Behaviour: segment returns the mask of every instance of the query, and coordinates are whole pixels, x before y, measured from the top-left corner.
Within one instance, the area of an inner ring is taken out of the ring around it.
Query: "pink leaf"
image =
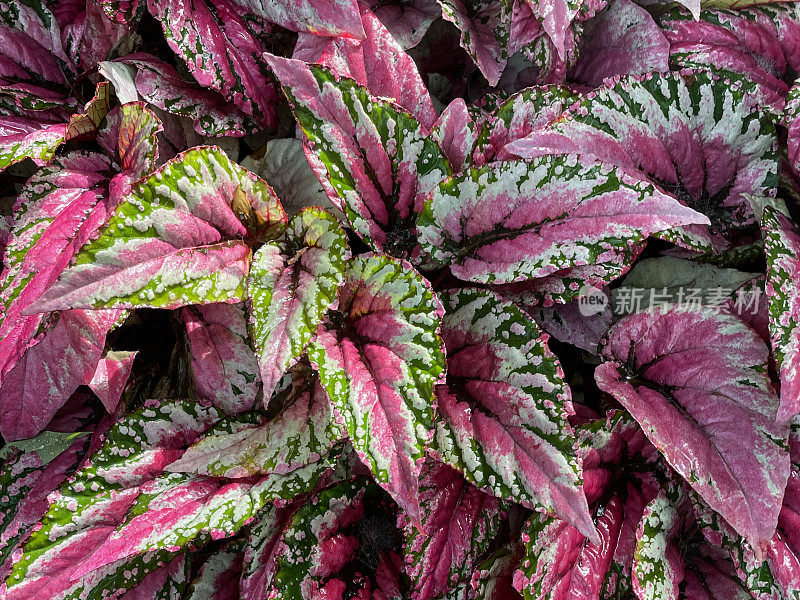
[[[359,14],[359,8],[356,0],[293,0],[289,2],[264,2],[260,0],[235,0],[236,3],[258,16],[292,31],[312,33],[321,36],[336,36],[360,40],[364,38],[364,30]]]
[[[418,45],[432,23],[441,16],[441,9],[436,0],[414,0],[410,3],[406,0],[395,0],[391,2],[384,0],[366,0],[365,4],[369,7],[386,27],[391,34],[404,49],[408,49]]]
[[[210,402],[225,414],[233,415],[253,408],[261,385],[256,358],[249,343],[245,312],[242,305],[217,303],[204,306],[182,308],[181,314],[187,329],[191,353],[191,360],[195,389],[199,398]]]
[[[781,495],[789,472],[789,456],[783,446],[788,429],[775,423],[778,401],[765,374],[768,350],[761,339],[734,316],[719,314],[707,309],[693,311],[661,307],[623,318],[608,333],[601,352],[607,361],[596,369],[595,377],[599,387],[616,398],[641,425],[645,433],[674,469],[762,555],[775,531]]]
[[[480,110],[466,104],[462,98],[456,98],[447,106],[433,126],[432,135],[438,143],[447,157],[453,171],[458,172],[471,163],[471,157],[474,146],[478,138],[483,119]]]
[[[335,410],[341,417],[358,455],[370,468],[376,479],[408,514],[416,526],[420,526],[420,509],[417,477],[433,427],[433,391],[444,370],[444,356],[438,329],[443,310],[428,283],[406,262],[379,255],[362,255],[351,260],[339,293],[338,311],[329,315],[328,322],[321,325],[308,350],[309,358],[316,368]]]
[[[196,147],[176,157],[152,174],[134,183],[131,190],[99,235],[82,247],[72,266],[27,310],[37,312],[77,307],[87,308],[143,306],[173,308],[191,304],[241,301],[245,293],[245,279],[251,261],[251,249],[242,237],[258,234],[268,236],[282,229],[286,218],[278,199],[264,182],[229,159],[218,147]]]
[[[439,414],[432,450],[464,474],[468,481],[494,495],[557,515],[577,527],[586,537],[597,538],[580,481],[581,468],[577,453],[577,441],[567,419],[572,410],[570,390],[564,382],[561,366],[547,346],[547,336],[540,333],[534,321],[513,305],[490,292],[467,288],[442,295],[446,312],[442,325],[442,336],[446,344],[448,364],[447,385],[439,385],[436,391]]]
[[[800,315],[800,288],[798,288],[798,277],[800,273],[800,237],[789,219],[768,205],[764,210],[761,222],[764,236],[764,249],[767,260],[767,279],[764,290],[768,301],[769,327],[772,348],[778,365],[781,384],[780,391],[780,407],[776,417],[782,422],[787,422],[800,412],[800,327],[798,327],[798,315]]]
[[[590,266],[608,272],[607,282],[619,274],[620,245],[637,246],[649,235],[679,225],[708,222],[707,218],[659,191],[648,181],[615,167],[580,155],[544,155],[533,161],[511,161],[488,164],[445,180],[430,193],[417,222],[422,252],[421,262],[427,267],[449,265],[453,274],[460,279],[477,283],[505,283],[542,278],[568,267]]]
[[[629,0],[612,0],[609,7],[587,22],[582,33],[582,42],[579,47],[579,59],[570,72],[569,77],[595,87],[600,86],[605,78],[623,75],[638,75],[654,71],[669,71],[670,45],[661,30],[647,11]]]
[[[113,414],[115,410],[127,383],[137,352],[112,351],[107,353],[98,363],[96,370],[87,384],[100,399],[108,412]]]
[[[250,27],[253,23],[243,18],[248,14],[233,0],[215,0],[212,5],[205,0],[197,0],[189,4],[179,0],[148,0],[148,9],[161,23],[169,45],[187,64],[189,70],[202,87],[210,87],[218,91],[241,110],[262,124],[272,127],[276,125],[275,107],[276,91],[261,70],[260,57],[264,49],[258,37]]]
[[[478,557],[486,551],[498,532],[501,514],[498,500],[480,491],[468,483],[456,470],[428,458],[424,466],[420,479],[421,499],[424,505],[426,533],[419,532],[409,524],[406,529],[406,570],[413,581],[412,600],[430,600],[438,597],[460,584],[469,582]]]
[[[394,104],[371,95],[367,89],[350,79],[338,78],[329,69],[308,65],[298,60],[264,55],[280,81],[306,137],[306,156],[333,204],[344,212],[356,232],[376,250],[403,257],[411,256],[416,245],[414,221],[426,194],[451,171],[439,146],[416,119]]]
[[[141,98],[156,107],[174,114],[190,118],[198,134],[211,136],[226,135],[238,136],[253,132],[256,128],[253,122],[242,112],[215,91],[186,82],[180,78],[174,67],[148,54],[136,53],[117,59],[111,64],[120,63],[135,69],[133,76],[135,91]]]
[[[427,131],[431,128],[437,117],[430,94],[418,71],[414,61],[395,40],[386,28],[367,7],[361,5],[360,10],[366,36],[363,40],[354,41],[344,38],[321,38],[308,34],[299,38],[293,57],[311,63],[317,63],[328,67],[340,77],[349,77],[367,88],[372,95],[391,99],[404,108],[420,122]]]
[[[61,313],[56,324],[45,336],[43,340],[26,351],[19,362],[4,375],[0,389],[0,432],[6,440],[16,440],[31,437],[42,431],[53,416],[79,386],[91,381],[104,347],[106,334],[119,317],[120,311],[113,310],[95,311],[74,310]]]

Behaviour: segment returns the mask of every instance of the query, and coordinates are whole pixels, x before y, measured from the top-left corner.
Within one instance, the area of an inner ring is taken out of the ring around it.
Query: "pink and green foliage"
[[[0,0],[0,598],[11,600],[800,600],[800,285],[800,2],[734,0]]]

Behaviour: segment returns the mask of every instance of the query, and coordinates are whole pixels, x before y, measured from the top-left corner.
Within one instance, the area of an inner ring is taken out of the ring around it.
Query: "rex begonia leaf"
[[[646,506],[636,533],[636,543],[632,567],[632,577],[633,589],[640,600],[679,600],[679,587],[682,581],[684,564],[675,540],[683,526],[683,516],[680,512],[689,509],[688,499],[680,482],[670,482],[660,490],[658,495]]]
[[[325,460],[301,468],[289,474],[234,481],[177,473],[163,474],[164,467],[182,455],[183,449],[220,416],[215,409],[186,401],[166,401],[149,403],[113,426],[105,435],[97,451],[88,462],[51,497],[51,503],[39,529],[31,534],[15,561],[1,591],[8,600],[16,600],[40,594],[49,598],[93,600],[119,593],[136,585],[149,573],[184,550],[211,540],[232,536],[270,500],[311,490],[329,463]]]
[[[24,32],[27,36],[36,41],[45,51],[50,53],[60,60],[64,66],[71,70],[75,68],[64,51],[59,24],[53,13],[49,4],[41,0],[34,0],[12,1],[4,0],[0,5],[0,22],[10,28]]]
[[[580,40],[578,61],[569,72],[569,79],[583,82],[594,87],[600,86],[605,78],[627,75],[638,75],[654,71],[661,72],[669,71],[670,45],[664,34],[648,12],[642,7],[629,0],[612,0],[607,8],[585,24]]]
[[[67,123],[52,123],[48,120],[39,121],[29,117],[11,116],[0,117],[0,170],[28,158],[32,159],[37,165],[44,165],[50,162],[60,146],[67,141],[95,133],[108,110],[108,83],[102,81],[97,87],[96,95],[85,105],[84,111],[71,116]]]
[[[380,255],[365,255],[350,260],[338,298],[338,309],[329,313],[329,322],[321,325],[308,349],[311,362],[315,365],[336,412],[341,416],[358,455],[370,468],[378,483],[385,488],[419,527],[418,477],[422,460],[433,430],[434,385],[439,381],[445,367],[443,347],[438,332],[443,309],[428,283],[407,262]]]
[[[203,563],[197,576],[191,583],[186,596],[186,600],[239,600],[238,590],[239,578],[241,573],[243,557],[242,549],[244,540],[235,540],[213,554]]]
[[[143,6],[142,0],[97,0],[97,4],[101,7],[103,11],[110,20],[117,23],[127,23],[131,21],[137,13]]]
[[[790,90],[787,99],[785,113],[785,123],[788,129],[788,158],[790,166],[799,177],[800,175],[800,79],[798,79]]]
[[[346,262],[350,254],[345,233],[335,217],[323,209],[306,208],[293,217],[281,238],[264,245],[256,252],[248,281],[248,296],[250,300],[250,327],[263,383],[266,403],[286,370],[298,360],[327,311],[336,301],[338,288],[343,280]]]
[[[599,598],[611,563],[624,516],[623,501],[619,496],[615,496],[596,510],[597,543],[587,540],[578,530],[557,518],[534,514],[525,525],[521,535],[527,552],[514,575],[514,587],[528,600],[556,600],[575,597]]]
[[[690,310],[667,304],[623,318],[608,332],[601,351],[606,361],[595,370],[595,378],[600,389],[612,395],[632,414],[655,447],[663,454],[667,461],[712,508],[718,512],[751,544],[758,555],[762,555],[775,531],[782,495],[789,473],[789,455],[786,448],[788,428],[775,422],[779,399],[772,389],[767,374],[768,349],[763,341],[736,316],[718,313],[710,309]]]
[[[30,157],[37,165],[43,165],[51,161],[56,151],[65,141],[67,127],[67,123],[56,123],[38,122],[25,117],[8,116],[0,118],[0,170]]]
[[[775,21],[760,11],[704,10],[700,12],[699,19],[676,8],[659,17],[659,24],[670,45],[669,54],[671,66],[677,69],[708,69],[717,74],[728,78],[752,82],[756,85],[755,93],[765,104],[778,110],[782,107],[788,87],[784,80],[787,70],[787,58],[780,41],[779,27]]]
[[[46,432],[37,438],[59,435],[59,451],[54,457],[44,454],[52,451],[52,443],[43,449],[26,451],[7,445],[8,452],[0,460],[0,534],[0,578],[5,578],[11,565],[8,559],[33,526],[40,520],[47,510],[48,504],[47,497],[75,470],[85,454],[89,443],[89,438],[81,434],[59,434],[55,432]]]
[[[255,15],[290,30],[300,32],[311,32],[320,36],[337,36],[359,40],[364,39],[364,29],[360,18],[357,0],[293,0],[289,2],[265,2],[261,0],[233,0],[235,5],[238,5]]]
[[[108,412],[113,414],[118,404],[129,378],[137,352],[123,351],[112,351],[107,353],[100,359],[88,385],[101,401]]]
[[[428,459],[423,467],[420,480],[420,494],[424,512],[424,521],[427,533],[423,533],[409,525],[406,529],[406,569],[413,582],[411,596],[412,600],[428,600],[445,596],[451,588],[470,582],[477,558],[487,551],[499,530],[501,515],[499,500],[482,492],[465,480],[461,474],[447,465]]]
[[[402,48],[409,49],[419,44],[432,23],[441,16],[441,9],[436,0],[414,0],[410,3],[406,0],[365,0],[366,5],[370,7]]]
[[[191,565],[188,554],[183,554],[176,557],[166,564],[148,573],[140,583],[129,589],[121,596],[119,600],[182,600],[187,587]]]
[[[800,412],[800,328],[797,323],[800,312],[800,291],[798,287],[800,244],[800,237],[788,218],[768,205],[763,212],[762,225],[767,263],[767,280],[765,285],[769,314],[769,326],[773,353],[778,364],[781,384],[780,393],[781,403],[777,415],[780,421],[787,422]]]
[[[509,54],[511,3],[504,0],[437,0],[441,6],[444,19],[452,22],[461,33],[461,44],[492,87],[497,85],[508,61]]]
[[[260,600],[267,597],[277,567],[275,547],[281,542],[283,533],[297,508],[297,502],[278,508],[273,505],[267,507],[261,512],[252,526],[247,537],[243,553],[243,567],[239,585],[241,600]]]
[[[641,243],[648,235],[681,225],[708,223],[707,217],[682,205],[647,181],[609,164],[573,154],[540,156],[532,161],[508,161],[475,168],[445,180],[429,195],[418,221],[423,264],[448,266],[458,279],[479,283],[504,283],[541,278],[568,267],[588,265],[600,270],[607,269],[612,279],[619,273],[613,268],[619,259],[618,247]],[[595,281],[604,279],[599,273]]]
[[[235,136],[252,133],[256,126],[248,116],[228,102],[216,91],[191,84],[181,79],[174,67],[147,53],[134,53],[109,62],[100,63],[100,69],[117,87],[123,83],[116,71],[119,67],[129,68],[133,71],[130,75],[136,96],[158,108],[173,114],[190,118],[196,131],[201,135],[214,136],[226,135]],[[117,89],[118,96],[121,90]]]
[[[24,404],[33,416],[28,427],[44,425],[52,414],[72,393],[78,385],[89,383],[103,348],[106,333],[119,317],[118,311],[89,313],[71,311],[62,315],[53,329],[54,320],[43,314],[26,314],[32,302],[49,288],[85,242],[92,238],[107,221],[114,206],[132,178],[138,177],[154,160],[153,136],[158,128],[157,119],[150,112],[133,105],[117,109],[107,117],[108,130],[99,131],[98,142],[114,160],[99,153],[80,151],[70,153],[37,172],[22,190],[14,212],[14,222],[6,250],[5,267],[0,285],[0,377],[3,381],[0,392],[13,399],[11,411],[16,414]],[[33,406],[17,400],[24,396],[35,402]],[[24,434],[32,435],[39,432],[26,429]],[[13,368],[21,359],[27,363]],[[37,350],[36,344],[47,343]]]
[[[322,38],[317,35],[309,34],[300,37],[294,51],[293,58],[325,66],[341,77],[349,77],[368,89],[370,94],[376,97],[388,98],[409,112],[428,131],[438,118],[431,96],[413,60],[395,40],[383,24],[367,7],[362,5],[360,11],[366,37],[358,42],[342,38]]]
[[[754,225],[755,219],[744,194],[774,195],[777,184],[778,157],[775,124],[746,86],[740,82],[731,82],[704,71],[687,73],[650,74],[639,77],[627,76],[586,96],[567,110],[558,120],[524,138],[506,146],[506,151],[527,158],[556,151],[591,153],[599,159],[627,169],[637,168],[653,178],[671,196],[708,216],[713,226],[712,239],[716,240],[728,231]],[[716,242],[724,246],[724,239]]]
[[[273,192],[264,182],[229,159],[218,147],[198,147],[183,153],[132,185],[131,192],[118,207],[98,236],[83,246],[77,254],[73,265],[30,307],[29,311],[45,311],[69,308],[136,307],[176,308],[184,305],[240,301],[246,296],[245,281],[251,259],[251,248],[242,238],[257,233],[268,235],[280,230],[285,222],[285,214]]]
[[[474,163],[478,166],[491,162],[514,158],[503,149],[506,144],[524,137],[558,117],[565,109],[578,100],[579,95],[564,86],[551,85],[553,86],[537,86],[523,90],[513,95],[503,102],[487,119],[481,130],[475,145],[474,154]]]
[[[577,441],[567,419],[572,410],[570,390],[564,381],[561,365],[546,345],[547,337],[541,333],[534,321],[514,305],[491,292],[468,288],[442,294],[446,314],[442,322],[442,337],[447,348],[447,384],[438,386],[436,392],[439,415],[433,448],[442,459],[462,472],[468,481],[497,496],[557,515],[576,527],[588,538],[596,536],[582,487],[581,469],[577,454]]]
[[[210,305],[185,307],[180,313],[186,326],[191,354],[191,361],[194,384],[198,398],[208,401],[225,414],[230,415],[253,409],[261,386],[257,361],[249,342],[247,330],[247,319],[244,305],[238,304],[215,303]]]
[[[202,87],[209,87],[219,92],[242,111],[263,125],[274,127],[277,123],[274,104],[277,99],[277,92],[266,75],[266,67],[261,62],[261,55],[264,49],[258,37],[249,27],[248,13],[234,0],[196,0],[188,4],[182,0],[148,0],[148,9],[161,24],[167,41],[174,52],[184,60],[193,76]]]
[[[795,576],[794,581],[782,581],[775,575],[780,575],[780,568],[800,574],[800,565],[797,558],[787,548],[779,563],[774,562],[776,546],[782,543],[782,534],[776,533],[766,553],[766,560],[762,561],[756,558],[755,554],[745,541],[716,513],[700,500],[693,503],[698,526],[705,538],[725,552],[734,567],[736,574],[755,598],[766,600],[780,600],[800,597],[800,581]]]
[[[394,524],[373,515],[366,515],[366,505],[377,490],[361,477],[326,488],[295,512],[282,534],[280,542],[275,546],[275,571],[269,596],[278,600],[309,600],[344,597],[345,590],[350,589],[353,597],[397,599],[401,598],[396,579],[401,558],[394,552],[395,533]],[[375,570],[375,579],[368,578],[368,570]],[[345,570],[352,561],[353,566]]]
[[[426,134],[418,121],[395,104],[371,96],[367,89],[348,78],[337,78],[329,69],[308,65],[298,60],[267,56],[268,60],[280,81],[306,137],[306,152],[312,167],[334,205],[345,213],[354,230],[377,251],[407,258],[416,245],[415,222],[426,194],[451,172],[446,158],[434,140]]]
[[[432,129],[432,135],[444,152],[454,172],[459,172],[466,166],[470,165],[472,161],[471,155],[476,141],[480,133],[484,117],[482,109],[466,103],[462,98],[455,98],[442,112]]]
[[[206,433],[177,461],[169,466],[169,470],[175,472],[186,472],[230,478],[241,478],[270,473],[284,474],[321,459],[343,435],[341,428],[335,421],[327,396],[316,377],[309,381],[295,381],[284,400],[285,407],[278,415],[267,421],[252,422],[253,416],[246,413],[240,418],[231,418]]]

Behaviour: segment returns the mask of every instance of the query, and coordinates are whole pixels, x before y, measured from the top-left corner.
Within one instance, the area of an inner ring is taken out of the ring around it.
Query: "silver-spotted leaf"
[[[250,300],[250,327],[264,386],[264,399],[266,403],[286,370],[298,360],[327,311],[336,301],[338,288],[343,280],[346,262],[350,255],[345,233],[335,217],[325,210],[317,208],[306,208],[292,218],[282,237],[263,246],[256,252],[248,280],[248,296]]]
[[[761,221],[764,238],[764,249],[767,261],[767,280],[765,286],[769,310],[769,325],[773,352],[778,363],[781,383],[780,393],[781,403],[777,416],[779,420],[787,422],[800,412],[800,327],[797,322],[800,315],[800,289],[797,284],[800,277],[800,236],[787,217],[768,205],[764,209]]]
[[[96,600],[130,588],[141,582],[145,576],[188,547],[215,539],[232,536],[270,500],[311,490],[330,463],[324,460],[287,474],[234,481],[177,473],[163,473],[164,467],[182,455],[186,446],[221,416],[215,409],[186,401],[152,402],[114,425],[99,441],[97,452],[54,496],[40,527],[28,539],[15,561],[1,592],[9,600],[20,600],[36,594],[59,600]]]
[[[373,97],[366,88],[347,78],[337,78],[329,69],[309,65],[297,60],[268,56],[268,61],[282,85],[306,138],[306,152],[312,167],[333,204],[345,213],[354,230],[377,251],[407,258],[416,246],[415,222],[426,194],[451,172],[447,159],[432,137],[428,136],[419,122],[404,110],[389,101]]]
[[[348,265],[343,284],[339,289],[338,310],[329,314],[328,321],[320,327],[307,352],[337,413],[341,416],[358,455],[370,468],[376,479],[419,526],[420,512],[418,486],[420,464],[433,430],[434,387],[444,371],[445,361],[442,344],[438,332],[443,309],[428,283],[407,262],[380,255],[367,255],[353,258]]]
[[[612,165],[574,154],[541,156],[531,161],[510,161],[485,165],[447,179],[431,192],[417,221],[424,264],[449,267],[458,279],[479,283],[504,283],[541,278],[570,267],[591,265],[598,270],[594,284],[618,276],[619,247],[640,244],[648,235],[681,225],[709,222],[707,218],[660,191],[652,183]]]
[[[557,515],[576,527],[587,537],[597,539],[582,487],[581,468],[577,453],[577,441],[567,419],[572,412],[571,393],[564,380],[560,363],[547,346],[546,339],[532,319],[515,306],[492,292],[467,288],[441,294],[446,314],[442,322],[442,334],[447,350],[447,381],[436,390],[439,415],[433,448],[442,459],[462,472],[468,481],[494,495]]]
[[[343,435],[341,428],[335,421],[327,396],[316,377],[306,383],[298,378],[282,400],[286,408],[268,422],[261,419],[253,425],[250,415],[244,414],[242,419],[233,418],[208,432],[186,451],[182,457],[167,468],[172,472],[183,472],[232,478],[240,478],[273,473],[284,474],[320,460]]]
[[[778,159],[775,123],[746,85],[721,78],[704,71],[687,73],[651,74],[638,77],[624,77],[586,96],[548,126],[508,145],[506,150],[520,157],[529,158],[554,151],[591,153],[599,159],[627,169],[639,169],[655,180],[673,198],[707,215],[713,226],[712,230],[692,228],[686,233],[719,247],[727,243],[722,233],[755,224],[754,216],[743,194],[773,195],[777,182]]]
[[[266,235],[279,231],[285,221],[285,213],[268,185],[229,159],[218,147],[198,147],[183,153],[165,164],[152,174],[136,182],[99,235],[81,248],[73,263],[28,311],[41,312],[68,308],[139,307],[177,308],[184,305],[239,301],[245,298],[245,281],[251,258],[250,246],[241,238],[255,234]]]

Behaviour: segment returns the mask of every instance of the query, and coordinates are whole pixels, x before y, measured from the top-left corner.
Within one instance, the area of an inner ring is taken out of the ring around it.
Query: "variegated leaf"
[[[0,471],[0,578],[5,579],[11,566],[9,558],[33,526],[40,520],[47,510],[48,504],[47,498],[77,467],[88,449],[89,439],[82,434],[46,432],[48,438],[59,436],[58,448],[54,450],[52,442],[43,448],[26,450],[7,445],[4,449]],[[36,439],[41,443],[43,434]],[[55,456],[48,455],[57,451]]]
[[[428,131],[437,118],[432,98],[413,60],[395,40],[378,18],[366,6],[360,5],[360,11],[366,37],[356,44],[351,40],[339,37],[325,39],[313,34],[300,35],[292,58],[326,66],[340,77],[349,77],[369,90],[372,96],[389,99],[405,109]]]
[[[424,512],[425,534],[408,524],[406,528],[406,570],[413,582],[411,596],[412,600],[428,600],[447,596],[448,590],[470,583],[477,558],[488,550],[499,530],[502,513],[497,499],[482,492],[466,481],[461,474],[444,464],[428,459],[423,467],[420,480],[420,497]]]
[[[298,360],[327,311],[336,301],[338,287],[343,279],[346,262],[350,254],[345,233],[334,216],[320,208],[306,208],[292,218],[282,238],[266,244],[256,252],[248,281],[248,296],[250,300],[250,326],[264,386],[264,399],[266,403],[286,370]]]
[[[239,301],[245,297],[245,279],[250,265],[251,249],[242,237],[259,234],[266,236],[281,230],[285,221],[285,214],[273,192],[263,181],[231,161],[219,148],[199,146],[171,160],[151,175],[136,182],[98,237],[85,244],[77,254],[74,263],[28,310],[41,312],[68,308],[141,307],[176,308],[184,305]]]
[[[472,163],[472,151],[480,132],[484,117],[483,111],[473,105],[467,105],[463,99],[457,97],[445,108],[434,125],[432,135],[444,152],[454,172],[458,172]]]
[[[615,496],[596,510],[597,543],[590,542],[573,527],[555,518],[534,514],[525,525],[521,535],[527,551],[513,579],[514,587],[523,594],[526,600],[557,600],[561,598],[578,597],[582,594],[589,598],[597,598],[602,590],[613,555],[623,518],[623,503],[620,497]]]
[[[214,409],[189,402],[152,402],[113,426],[105,435],[96,453],[55,495],[39,529],[31,535],[19,554],[0,593],[9,600],[28,599],[32,594],[60,600],[95,600],[131,588],[182,550],[208,541],[233,535],[271,499],[310,490],[330,463],[324,460],[288,474],[230,482],[206,477],[175,473],[162,474],[164,467],[182,455],[183,449],[221,415]]]
[[[399,534],[385,514],[375,514],[375,509],[367,513],[368,506],[376,503],[376,488],[361,477],[325,489],[295,512],[276,546],[275,571],[269,596],[278,600],[308,600],[342,597],[346,588],[352,589],[355,597],[373,597],[400,600],[401,596],[397,579],[400,558],[395,552],[395,546],[399,539]],[[355,563],[352,568],[345,570],[349,563]]]
[[[471,57],[491,86],[496,86],[508,61],[509,53],[508,45],[511,34],[509,24],[512,3],[501,0],[479,0],[474,2],[467,0],[437,0],[441,6],[443,17],[454,24],[461,33],[461,45]]]
[[[242,570],[243,556],[242,549],[244,544],[244,540],[234,540],[221,549],[210,556],[203,564],[198,575],[192,582],[185,597],[188,600],[239,600],[238,592],[240,575]]]
[[[516,140],[524,138],[532,132],[548,124],[579,98],[577,94],[563,86],[552,85],[528,88],[513,95],[500,105],[487,119],[481,130],[474,149],[474,162],[476,166],[491,162],[513,158],[503,147]]]
[[[608,361],[595,369],[595,378],[600,389],[614,396],[636,419],[650,440],[677,472],[752,545],[757,555],[762,557],[775,531],[782,494],[789,472],[789,456],[786,445],[788,428],[775,423],[779,401],[767,377],[768,350],[763,341],[738,318],[708,309],[690,310],[668,305],[625,317],[609,331],[602,346],[602,355]]]
[[[276,126],[275,102],[277,92],[266,76],[266,69],[261,62],[261,55],[264,49],[258,35],[250,13],[234,0],[196,0],[188,4],[182,0],[148,0],[148,9],[161,23],[166,39],[173,51],[185,61],[190,71],[200,85],[216,90],[246,114],[254,118],[258,122],[269,127]]]
[[[182,308],[181,315],[186,326],[191,354],[191,362],[195,390],[199,398],[210,402],[226,415],[234,415],[254,408],[261,386],[257,361],[250,344],[247,331],[247,319],[243,305],[216,303],[208,305]]]
[[[782,582],[776,575],[781,575],[781,568],[795,575],[800,574],[800,563],[795,555],[785,547],[783,553],[778,554],[783,535],[777,532],[767,551],[765,561],[759,560],[746,541],[734,532],[730,525],[700,499],[695,499],[693,503],[698,526],[707,540],[723,550],[733,564],[736,574],[755,599],[762,600],[795,600],[800,597],[800,581],[794,577]],[[774,558],[781,558],[777,563]]]
[[[44,165],[52,160],[57,149],[65,142],[67,123],[58,123],[36,122],[26,117],[6,116],[0,118],[0,169],[4,169],[29,157],[38,165]]]
[[[755,86],[753,92],[765,106],[778,111],[782,108],[788,87],[785,81],[790,54],[797,50],[786,52],[782,47],[785,28],[764,10],[736,10],[714,9],[699,11],[699,18],[675,7],[657,20],[670,45],[669,60],[674,69],[706,69],[732,80],[740,80]],[[780,11],[781,5],[773,5]],[[788,45],[796,45],[796,39]]]
[[[640,243],[650,234],[681,225],[709,222],[707,218],[660,191],[650,183],[609,164],[572,154],[542,156],[532,161],[507,161],[472,169],[442,182],[430,195],[418,220],[418,226],[424,262],[428,265],[449,266],[453,274],[462,280],[480,283],[502,283],[542,278],[565,268],[588,265],[600,270],[592,283],[596,285],[608,279],[601,271],[606,270],[611,278],[619,275],[615,263],[619,258],[617,247]]]
[[[290,2],[264,2],[260,0],[235,0],[236,4],[255,15],[293,31],[302,32],[309,32],[322,36],[335,36],[360,40],[364,38],[364,30],[359,14],[358,3],[354,0],[294,0]]]
[[[778,364],[781,383],[780,394],[781,401],[777,416],[780,421],[787,422],[800,412],[800,329],[797,322],[800,311],[800,290],[798,286],[798,277],[800,273],[800,238],[789,219],[772,207],[766,206],[761,219],[767,263],[767,278],[765,289],[769,311],[769,326],[773,353]]]
[[[612,86],[602,87],[568,109],[559,119],[548,126],[506,146],[507,151],[525,158],[556,151],[589,153],[604,161],[629,169],[639,169],[655,180],[675,199],[707,215],[713,226],[712,231],[689,229],[696,235],[709,236],[717,246],[725,246],[724,233],[755,224],[753,214],[743,194],[774,195],[777,184],[778,157],[775,124],[746,85],[717,77],[708,72],[699,71],[689,73],[651,74],[641,77],[622,77]]]
[[[182,600],[187,587],[191,566],[188,554],[182,554],[173,559],[168,563],[147,574],[141,582],[134,587],[128,590],[121,596],[119,600]]]
[[[636,545],[633,558],[632,571],[633,589],[640,600],[679,600],[679,588],[683,578],[684,563],[676,541],[684,525],[684,513],[689,507],[688,498],[680,482],[669,482],[646,507],[636,533]]]
[[[448,367],[447,384],[438,386],[436,391],[439,415],[433,448],[444,460],[462,472],[468,481],[497,496],[558,515],[579,529],[585,536],[597,539],[582,487],[581,469],[577,454],[577,441],[567,420],[572,411],[570,390],[564,381],[562,367],[547,346],[547,340],[530,317],[492,292],[467,288],[442,294],[446,314],[442,323],[442,334],[447,350]]]
[[[100,69],[118,87],[124,83],[117,71],[122,66],[133,70],[130,76],[134,86],[133,94],[161,110],[191,119],[198,134],[209,136],[218,136],[222,135],[237,136],[253,132],[256,128],[255,123],[245,114],[213,90],[190,84],[181,79],[174,67],[149,54],[137,53],[127,55],[112,62],[100,64]],[[118,97],[121,90],[117,89]]]
[[[379,255],[365,255],[350,260],[338,298],[338,309],[329,314],[328,323],[321,325],[308,350],[309,357],[319,371],[320,379],[337,413],[341,416],[358,455],[370,468],[376,479],[409,515],[419,528],[421,515],[418,494],[418,477],[421,460],[433,429],[434,386],[444,372],[445,362],[441,339],[437,333],[444,310],[427,282],[406,262]]]
[[[788,129],[788,158],[790,166],[799,177],[800,175],[800,78],[797,79],[788,94],[785,112],[785,123]]]
[[[669,72],[670,43],[652,17],[644,8],[628,0],[612,0],[607,9],[599,12],[595,18],[587,21],[582,33],[578,60],[569,73],[569,79],[580,81],[595,87],[602,85],[604,79],[625,75],[639,75],[650,72]]]
[[[441,16],[441,9],[436,0],[415,0],[409,4],[406,0],[366,0],[366,4],[373,10],[375,14],[386,27],[391,34],[404,49],[409,49],[419,44],[432,23]]]
[[[266,56],[280,81],[306,137],[306,152],[312,167],[334,205],[345,213],[354,230],[376,250],[407,258],[416,246],[415,220],[426,194],[450,173],[450,168],[440,148],[413,117],[392,103],[371,96],[367,89],[346,78],[338,78],[326,68],[307,65],[297,60]]]
[[[335,420],[326,394],[315,377],[309,381],[297,380],[281,399],[285,407],[278,415],[266,422],[255,414],[248,413],[225,421],[204,435],[177,461],[168,467],[169,471],[201,474],[232,478],[242,478],[262,474],[285,474],[319,460],[328,453],[334,443],[343,437],[342,429]]]

